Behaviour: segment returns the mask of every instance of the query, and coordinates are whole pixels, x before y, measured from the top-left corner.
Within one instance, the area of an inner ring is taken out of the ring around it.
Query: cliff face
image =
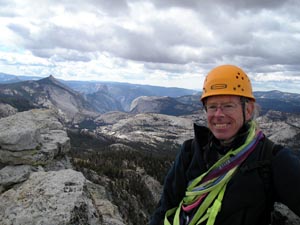
[[[0,169],[0,225],[26,225],[41,224],[45,225],[82,224],[124,224],[117,207],[110,200],[109,194],[104,186],[95,184],[87,180],[82,173],[73,170],[66,153],[70,150],[70,141],[65,130],[54,112],[50,110],[31,110],[0,119]]]
[[[130,108],[130,112],[133,113],[157,113],[171,115],[177,116],[182,115],[186,115],[191,114],[199,109],[199,106],[195,107],[193,105],[189,104],[185,104],[176,100],[176,99],[170,97],[146,96],[142,96],[133,100]]]
[[[55,77],[50,76],[49,77],[36,81],[27,81],[10,84],[0,85],[0,102],[8,104],[18,109],[18,111],[26,111],[30,109],[37,108],[45,108],[57,110],[60,114],[60,115],[66,122],[70,122],[79,120],[83,117],[93,116],[95,113],[93,106],[79,93],[64,85],[54,78]],[[1,106],[0,108],[0,115],[1,113]]]

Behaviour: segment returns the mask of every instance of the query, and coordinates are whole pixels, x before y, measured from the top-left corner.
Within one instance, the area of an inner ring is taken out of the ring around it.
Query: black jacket
[[[238,171],[228,183],[222,203],[222,207],[216,219],[215,225],[266,225],[270,223],[270,219],[271,211],[275,201],[280,202],[286,205],[300,217],[300,157],[299,153],[283,148],[275,155],[270,159],[269,172],[268,177],[270,178],[267,186],[262,175],[262,168],[255,166],[255,162],[261,161],[261,153],[266,150],[265,143],[267,138],[263,138],[256,147],[256,148],[243,163],[240,167]],[[210,146],[208,146],[212,135],[209,130],[205,127],[194,125],[195,138],[184,142],[179,153],[176,158],[172,167],[169,171],[165,179],[163,192],[158,207],[151,218],[150,225],[159,225],[163,224],[164,216],[167,210],[177,206],[185,195],[186,188],[189,182],[203,173],[219,158],[220,153]],[[239,141],[244,141],[243,134]],[[241,143],[236,142],[237,145]]]

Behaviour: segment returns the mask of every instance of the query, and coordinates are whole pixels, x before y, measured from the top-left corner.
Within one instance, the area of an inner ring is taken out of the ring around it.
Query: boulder
[[[70,150],[70,141],[68,136],[62,125],[59,121],[55,112],[51,110],[39,109],[35,109],[29,111],[21,112],[11,116],[0,119],[0,163],[14,165],[24,164],[35,165],[45,165],[53,160],[58,154],[64,154]]]
[[[37,224],[50,225],[85,224],[92,225],[101,224],[98,213],[94,206],[86,187],[88,181],[84,177],[82,173],[69,169],[65,170],[46,172],[37,172],[31,173],[30,178],[17,188],[9,190],[0,195],[0,225],[32,225]]]
[[[17,109],[12,106],[8,104],[0,103],[0,118],[5,117],[16,114],[18,111]]]
[[[20,165],[18,166],[7,166],[1,169],[0,172],[0,193],[8,189],[14,185],[22,182],[28,179],[29,175],[35,170],[32,166],[26,165]]]

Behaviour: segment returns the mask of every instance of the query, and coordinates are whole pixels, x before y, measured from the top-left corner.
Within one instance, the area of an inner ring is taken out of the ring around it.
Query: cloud
[[[227,63],[235,64],[241,67],[257,82],[298,81],[299,76],[300,40],[300,13],[300,3],[295,0],[256,0],[252,1],[244,0],[213,1],[197,0],[184,1],[180,0],[154,0],[148,1],[126,0],[76,0],[72,1],[62,0],[47,0],[43,1],[25,0],[1,0],[0,5],[0,53],[1,68],[7,71],[18,71],[21,75],[25,71],[32,74],[45,76],[52,72],[63,78],[73,78],[80,79],[84,72],[85,78],[102,79],[110,79],[116,81],[125,81],[130,77],[132,81],[143,82],[162,83],[169,86],[181,86],[201,89],[201,85],[196,80],[202,81],[206,73],[216,65]]]

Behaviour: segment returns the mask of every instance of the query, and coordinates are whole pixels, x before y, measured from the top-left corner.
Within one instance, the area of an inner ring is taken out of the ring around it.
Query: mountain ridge
[[[63,82],[50,75],[49,77],[38,80],[31,80],[12,83],[0,84],[0,102],[10,104],[10,99],[14,97],[20,99],[11,104],[14,107],[21,104],[22,108],[26,110],[36,107],[54,107],[71,114],[70,121],[75,117],[82,117],[82,114],[105,113],[111,111],[119,111],[135,113],[141,113],[152,112],[173,115],[181,115],[194,113],[202,109],[202,105],[200,101],[200,92],[177,88],[166,88],[157,86],[143,85],[138,85],[119,83],[108,83],[102,84],[97,82],[93,84],[84,82],[76,82],[78,90],[74,90],[67,82]],[[300,94],[289,93],[285,93],[278,91],[267,91],[265,92],[253,92],[257,102],[261,107],[262,114],[266,113],[270,110],[280,111],[290,113],[296,113],[300,114]],[[88,85],[93,85],[95,92],[88,93],[83,89],[91,87]],[[133,103],[135,104],[135,109],[131,108]],[[183,94],[178,97],[177,94]],[[148,97],[143,99],[142,96]],[[80,84],[84,85],[81,88]]]
[[[176,93],[176,90],[190,92],[192,92],[196,94],[200,94],[202,92],[199,90],[186,88],[174,87],[167,87],[154,85],[140,84],[136,84],[123,82],[111,81],[100,81],[92,80],[88,81],[78,80],[66,80],[54,78],[57,80],[62,83],[67,84],[75,90],[79,89],[83,85],[91,84],[88,88],[94,92],[97,91],[97,87],[95,87],[99,84],[104,84],[102,85],[108,84],[124,86],[129,85],[127,86],[143,87],[147,89],[160,88],[174,90],[174,93]],[[7,83],[13,83],[22,81],[33,80],[38,80],[46,78],[44,77],[37,76],[21,75],[17,75],[4,73],[0,72],[0,84]],[[281,91],[274,89],[275,90],[259,91],[255,91],[254,89],[254,93],[256,93],[257,97],[262,97],[259,95],[269,93],[271,92],[273,96],[277,91],[279,97],[282,97],[281,93],[289,94],[293,94],[300,95],[300,93],[295,93],[291,92]],[[171,97],[178,97],[174,94],[169,96]],[[51,76],[56,77],[51,74],[47,77]],[[181,93],[180,96],[181,96],[185,95]]]
[[[8,84],[0,84],[0,101],[3,103],[10,104],[14,107],[21,111],[25,111],[29,109],[36,108],[46,108],[55,109],[64,114],[64,118],[68,121],[72,121],[75,117],[80,116],[84,114],[88,115],[93,113],[93,108],[88,101],[85,100],[83,96],[70,88],[62,84],[53,77],[49,76],[49,77],[38,80],[31,80]],[[16,98],[19,101],[15,101]]]

